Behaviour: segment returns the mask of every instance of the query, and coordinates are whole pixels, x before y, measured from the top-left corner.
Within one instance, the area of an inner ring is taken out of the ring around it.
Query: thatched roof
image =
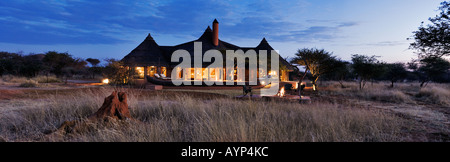
[[[263,38],[260,43],[255,49],[255,50],[259,55],[259,50],[267,50],[268,59],[270,59],[271,56],[270,53],[273,49],[274,50],[270,45],[266,39],[267,38]],[[280,64],[285,66],[288,70],[294,70],[294,67],[288,62],[278,54],[279,56]],[[271,66],[269,65],[268,65],[269,67]]]
[[[145,40],[137,47],[121,60],[127,65],[141,66],[158,65],[165,66],[169,66],[173,67],[179,64],[178,62],[172,63],[170,61],[171,56],[174,51],[182,49],[188,51],[191,56],[192,61],[194,57],[194,46],[195,42],[202,42],[202,54],[209,50],[214,49],[218,50],[224,53],[227,50],[236,50],[241,49],[245,52],[252,49],[259,53],[259,50],[268,50],[269,55],[271,50],[274,50],[269,44],[265,38],[263,38],[259,45],[255,47],[240,47],[230,43],[223,41],[219,39],[219,45],[215,46],[212,41],[213,33],[212,29],[208,26],[202,35],[196,40],[188,42],[174,46],[159,46],[149,34]],[[288,69],[293,70],[292,66],[285,60],[280,56],[280,64],[284,64]],[[204,68],[210,64],[204,63],[203,64]],[[218,23],[216,19],[215,22]],[[193,66],[193,60],[192,63]]]
[[[127,55],[122,59],[125,65],[144,66],[152,65],[163,66],[168,66],[169,64],[167,60],[166,61],[166,56],[163,52],[158,44],[154,41],[153,37],[149,34],[148,35],[144,41]]]

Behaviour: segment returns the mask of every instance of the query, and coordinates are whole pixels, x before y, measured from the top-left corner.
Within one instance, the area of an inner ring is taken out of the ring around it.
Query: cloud
[[[129,36],[141,34],[146,35],[148,31],[155,35],[159,34],[180,37],[198,37],[216,17],[221,24],[220,35],[227,39],[261,39],[265,37],[274,41],[294,41],[301,42],[315,40],[320,41],[333,39],[339,36],[339,31],[344,28],[359,25],[355,22],[341,22],[322,20],[293,21],[296,15],[303,11],[309,4],[306,0],[294,1],[271,1],[267,0],[255,1],[242,1],[232,0],[228,1],[214,0],[210,1],[196,0],[189,1],[177,0],[163,0],[159,1],[141,0],[130,1],[114,0],[99,0],[95,1],[83,0],[56,0],[42,1],[32,0],[28,1],[19,0],[15,1],[0,1],[0,42],[11,43],[34,44],[112,44],[128,42],[134,40]]]
[[[383,41],[368,43],[363,43],[349,44],[345,44],[343,45],[350,46],[371,46],[380,47],[397,46],[409,46],[410,41],[409,43],[407,40],[401,40],[397,41]]]
[[[363,45],[370,46],[396,46],[408,44],[408,42],[406,41],[380,41],[382,42],[370,43],[365,44]]]
[[[280,42],[286,41],[301,42],[306,42],[331,41],[337,38],[339,38],[344,37],[338,33],[344,28],[355,26],[359,24],[356,22],[332,22],[333,23],[326,26],[311,26],[301,30],[295,30],[295,29],[290,31],[286,34],[278,35],[274,37],[274,40]]]

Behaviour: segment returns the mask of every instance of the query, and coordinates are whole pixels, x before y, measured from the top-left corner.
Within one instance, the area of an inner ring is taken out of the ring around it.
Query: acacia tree
[[[58,77],[61,77],[64,73],[64,69],[70,66],[75,60],[67,53],[59,53],[55,51],[50,51],[46,53],[43,59],[44,64],[47,66],[48,66],[49,70],[47,73],[47,77],[48,75],[49,71],[50,72],[54,74]]]
[[[97,65],[101,62],[99,61],[101,60],[92,58],[88,58],[85,60],[91,64],[91,68],[90,66],[88,70],[92,75],[92,78],[95,78],[95,74],[97,74],[101,73],[101,67],[97,67]]]
[[[25,76],[28,77],[32,77],[36,76],[41,72],[44,67],[44,65],[40,58],[40,55],[33,54],[29,54],[22,57],[23,66],[21,70],[20,74]]]
[[[391,64],[386,64],[386,72],[385,77],[391,82],[391,86],[392,88],[394,87],[394,83],[407,77],[408,73],[403,63],[395,63]]]
[[[367,82],[367,81],[372,80],[372,82],[375,77],[377,77],[381,75],[385,72],[385,69],[382,62],[379,61],[375,58],[378,56],[370,56],[354,54],[353,56],[352,54],[352,67],[354,72],[355,72],[359,79],[359,84],[360,90],[362,90]]]
[[[422,59],[413,61],[409,63],[409,68],[412,69],[418,78],[420,82],[420,87],[424,87],[426,86],[428,82],[433,81],[439,82],[442,76],[446,74],[447,74],[450,69],[450,62],[442,58],[436,57],[427,57]]]
[[[332,72],[326,74],[323,76],[329,79],[336,80],[337,80],[343,89],[347,87],[343,84],[343,81],[351,77],[350,66],[351,65],[349,62],[338,59],[337,58],[333,64]]]
[[[311,78],[313,85],[313,89],[317,91],[317,82],[320,76],[327,73],[331,72],[333,70],[333,66],[336,60],[335,56],[332,56],[332,53],[328,52],[323,49],[309,48],[305,48],[303,49],[299,49],[295,55],[295,57],[291,59],[290,63],[297,65],[305,66],[305,73],[300,81],[300,84],[305,74],[306,76],[307,71],[310,71],[312,78]]]
[[[127,69],[129,68],[124,67],[122,62],[114,59],[105,59],[105,60],[107,63],[103,71],[103,75],[109,79],[112,84],[131,84],[133,81],[132,77],[130,76],[135,72],[131,69]]]
[[[2,76],[4,74],[10,74],[17,75],[19,72],[21,68],[21,64],[20,62],[22,59],[21,55],[14,53],[4,52],[0,52],[0,76]]]
[[[98,59],[91,58],[87,58],[86,61],[90,63],[92,67],[96,67],[100,62],[100,60]]]
[[[444,1],[439,8],[440,14],[433,18],[430,17],[429,20],[432,24],[424,25],[423,21],[418,30],[413,32],[414,36],[413,35],[414,42],[410,44],[410,48],[418,51],[420,57],[435,56],[435,57],[450,56],[450,2]]]
[[[74,58],[66,52],[65,53],[61,53],[54,51],[50,51],[45,54],[45,55],[42,61],[46,67],[44,68],[46,73],[47,79],[48,82],[48,77],[49,73],[53,73],[54,74],[58,77],[62,79],[65,77],[65,81],[67,84],[67,79],[73,75],[79,73],[84,69],[87,64],[83,59],[79,58]]]

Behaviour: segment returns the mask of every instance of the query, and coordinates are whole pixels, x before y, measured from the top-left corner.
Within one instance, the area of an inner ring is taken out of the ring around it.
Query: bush
[[[36,81],[39,83],[58,83],[63,82],[55,76],[37,76],[32,79]]]
[[[363,91],[358,95],[363,96],[367,99],[376,100],[374,101],[390,102],[397,103],[412,102],[412,100],[406,95],[401,91],[397,90],[384,90],[378,91],[372,90],[368,91]]]
[[[429,102],[446,106],[450,106],[450,93],[449,89],[443,87],[439,87],[433,86],[432,87],[424,88],[422,88],[416,96],[417,97],[422,98]]]
[[[1,77],[4,82],[13,83],[24,83],[28,81],[30,79],[25,78],[27,77],[22,77],[10,75],[6,75]]]
[[[25,82],[20,84],[19,87],[27,87],[25,88],[34,87],[38,87],[38,82],[37,82],[33,80],[27,80],[29,81],[25,81]]]

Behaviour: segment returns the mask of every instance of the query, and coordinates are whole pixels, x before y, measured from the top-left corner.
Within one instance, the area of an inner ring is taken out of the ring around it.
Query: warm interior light
[[[102,83],[107,84],[109,84],[109,79],[105,78],[107,79],[103,79],[102,82]]]
[[[293,89],[298,89],[298,85],[297,81],[294,85],[293,83]]]
[[[139,76],[139,78],[144,78],[144,67],[136,67],[135,69],[137,73]]]
[[[279,97],[284,97],[285,93],[285,90],[283,86],[279,92],[279,96],[278,94]]]
[[[261,81],[261,85],[265,85],[264,86],[266,85],[265,81]]]
[[[275,71],[271,71],[270,70],[269,75],[272,75],[277,76],[277,72]]]

